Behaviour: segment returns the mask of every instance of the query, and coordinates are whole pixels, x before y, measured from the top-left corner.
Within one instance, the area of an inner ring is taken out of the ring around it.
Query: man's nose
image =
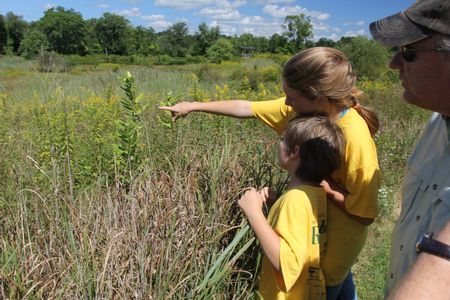
[[[389,67],[392,69],[400,69],[403,63],[403,58],[402,60],[401,53],[399,52],[397,52],[391,59],[389,63]]]

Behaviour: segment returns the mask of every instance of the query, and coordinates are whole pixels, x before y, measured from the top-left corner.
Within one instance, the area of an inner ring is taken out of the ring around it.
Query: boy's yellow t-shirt
[[[320,257],[324,255],[326,244],[327,214],[326,210],[327,202],[325,192],[322,187],[316,187],[305,185],[301,185],[284,193],[271,208],[268,217],[268,221],[280,237],[280,261],[281,273],[276,272],[265,255],[263,259],[259,285],[259,293],[265,299],[294,299],[298,300],[305,299],[325,299],[325,281],[320,266]]]
[[[377,214],[377,195],[380,182],[380,176],[376,148],[366,123],[356,110],[350,108],[344,116],[335,122],[342,129],[345,141],[345,156],[343,165],[332,174],[332,178],[346,189],[349,193],[345,201],[346,210],[351,214],[367,218],[375,218]],[[321,263],[327,286],[332,286],[341,283],[347,275],[364,245],[367,235],[367,227],[352,218],[342,211],[334,204],[330,202],[327,207],[328,213],[328,241],[327,252]],[[290,106],[285,105],[285,97],[270,101],[252,102],[251,109],[254,116],[276,131],[281,134],[289,120],[295,117],[295,113]]]

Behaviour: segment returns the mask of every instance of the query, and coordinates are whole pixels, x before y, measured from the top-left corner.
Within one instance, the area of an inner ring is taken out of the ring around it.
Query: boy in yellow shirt
[[[260,242],[265,254],[263,259],[259,285],[259,294],[265,299],[326,299],[325,283],[320,264],[326,250],[327,234],[327,197],[324,189],[320,184],[323,179],[331,175],[339,166],[343,159],[344,141],[341,131],[337,125],[327,117],[318,116],[314,117],[298,117],[293,119],[288,123],[284,132],[284,137],[280,142],[278,151],[279,165],[288,171],[290,180],[287,191],[275,202],[266,219],[262,211],[263,203],[268,200],[267,187],[259,192],[253,188],[249,189],[238,202]]]

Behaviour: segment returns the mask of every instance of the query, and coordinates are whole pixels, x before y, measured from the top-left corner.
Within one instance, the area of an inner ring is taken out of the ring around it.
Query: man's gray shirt
[[[401,193],[402,198],[401,213],[394,229],[392,240],[390,268],[387,279],[387,292],[391,291],[400,278],[408,271],[417,258],[416,243],[425,232],[439,232],[450,218],[450,118],[445,119],[439,113],[433,113],[418,142],[408,162],[407,172],[403,182]]]

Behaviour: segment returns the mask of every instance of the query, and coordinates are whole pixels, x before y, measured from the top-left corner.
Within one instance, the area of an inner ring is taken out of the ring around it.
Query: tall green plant
[[[141,134],[141,118],[144,108],[140,103],[143,97],[143,94],[136,96],[135,78],[128,71],[122,80],[121,88],[124,92],[126,96],[121,98],[121,102],[124,114],[124,118],[118,121],[119,144],[117,148],[118,158],[118,165],[120,169],[121,176],[126,175],[122,172],[131,173],[137,169],[140,164],[141,160],[137,150]],[[128,182],[122,177],[125,182]]]

